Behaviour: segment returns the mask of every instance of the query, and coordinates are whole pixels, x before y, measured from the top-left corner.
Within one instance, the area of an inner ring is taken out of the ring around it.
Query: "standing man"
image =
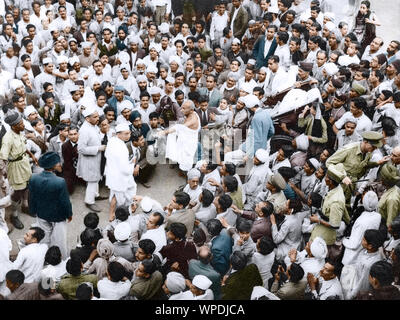
[[[76,170],[78,158],[78,152],[77,145],[79,137],[79,132],[77,127],[71,127],[68,133],[68,140],[62,144],[62,157],[64,161],[63,164],[63,176],[67,184],[68,190],[71,195],[74,190],[75,186],[78,181],[78,178],[76,174]]]
[[[21,211],[28,213],[28,193],[27,184],[32,174],[31,166],[28,158],[25,153],[28,153],[34,161],[36,165],[38,165],[37,161],[30,151],[27,150],[26,141],[24,134],[25,126],[21,114],[15,111],[13,112],[9,112],[4,121],[12,128],[3,136],[0,152],[0,160],[7,162],[7,175],[10,185],[14,192],[11,196],[11,223],[18,229],[23,229],[24,227],[18,216],[18,207],[21,203]]]
[[[105,172],[106,180],[106,184],[110,189],[110,213],[109,222],[115,219],[115,210],[116,206],[129,206],[131,203],[134,195],[136,195],[136,189],[137,187],[133,175],[138,173],[139,168],[135,166],[135,158],[130,159],[128,150],[126,143],[130,138],[131,132],[128,124],[120,124],[116,126],[116,136],[112,137],[109,142],[109,146],[105,152],[106,162]]]
[[[29,181],[29,207],[30,211],[37,216],[37,223],[39,227],[45,231],[45,236],[43,242],[50,247],[54,245],[59,247],[64,261],[68,256],[67,241],[67,220],[69,223],[72,219],[72,208],[66,183],[64,179],[56,175],[55,171],[61,173],[62,171],[61,160],[58,154],[54,152],[45,152],[39,159],[39,165],[45,170],[38,174],[34,174]]]
[[[96,196],[99,196],[99,182],[101,179],[100,165],[101,159],[101,152],[106,150],[106,145],[102,145],[100,131],[97,125],[99,121],[99,115],[94,107],[85,106],[84,110],[82,113],[85,118],[85,121],[79,132],[78,149],[78,153],[77,176],[80,177],[87,182],[85,197],[85,204],[91,211],[100,212],[101,210],[95,203]]]
[[[231,10],[229,18],[230,24],[230,28],[233,32],[234,39],[235,38],[241,39],[243,36],[248,26],[247,27],[249,18],[247,10],[241,5],[242,0],[233,0],[232,3],[233,6]]]

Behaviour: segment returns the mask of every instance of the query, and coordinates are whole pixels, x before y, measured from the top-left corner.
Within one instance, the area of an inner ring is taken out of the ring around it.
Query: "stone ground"
[[[185,179],[179,176],[177,169],[172,169],[167,165],[158,165],[154,174],[149,182],[151,188],[147,189],[139,184],[137,194],[140,195],[147,195],[159,201],[162,205],[166,205],[169,201],[174,191],[181,185],[185,183]],[[371,0],[371,8],[376,14],[382,25],[377,28],[377,35],[381,36],[384,40],[385,49],[390,41],[395,39],[400,40],[400,0]],[[78,186],[71,198],[74,213],[73,220],[68,225],[68,243],[70,249],[75,247],[80,233],[83,229],[83,217],[88,211],[83,202],[85,189],[83,186]],[[13,253],[17,253],[16,240],[22,238],[28,227],[35,222],[34,218],[22,213],[20,217],[25,226],[23,230],[14,229],[10,236],[13,241]],[[108,221],[108,212],[109,204],[107,199],[102,201],[96,201],[103,211],[99,213],[100,219],[100,227],[104,227]],[[101,187],[101,195],[108,195],[108,189],[105,187]]]

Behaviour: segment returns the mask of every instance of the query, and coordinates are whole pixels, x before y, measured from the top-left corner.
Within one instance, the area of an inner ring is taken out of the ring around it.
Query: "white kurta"
[[[197,150],[198,144],[198,132],[201,127],[200,120],[196,112],[195,114],[198,121],[198,129],[195,130],[191,129],[184,125],[180,124],[175,125],[174,127],[176,131],[168,135],[167,139],[166,152],[166,158],[168,158],[172,161],[179,163],[179,168],[183,171],[188,171],[191,169],[194,162],[194,157]]]
[[[43,267],[45,257],[48,247],[46,244],[36,243],[32,243],[22,248],[13,264],[12,268],[19,270],[24,273],[25,277],[25,283],[30,283],[38,281],[40,277],[41,271]]]
[[[147,239],[151,239],[154,243],[156,247],[154,253],[158,253],[161,249],[161,248],[167,244],[166,237],[166,232],[163,226],[161,226],[155,229],[148,230],[144,233],[140,239],[140,240]]]
[[[342,261],[343,265],[351,264],[355,263],[359,254],[363,248],[361,244],[362,239],[366,230],[371,229],[378,230],[380,223],[381,219],[381,215],[376,212],[370,212],[364,211],[356,221],[355,221],[350,237],[343,240],[343,245],[346,247]]]
[[[129,160],[129,153],[128,149],[126,145],[121,139],[115,136],[110,139],[105,152],[105,156],[107,160],[105,170],[106,182],[106,186],[110,188],[114,192],[120,192],[125,193],[128,197],[133,197],[136,193],[136,183],[133,174],[135,163]]]

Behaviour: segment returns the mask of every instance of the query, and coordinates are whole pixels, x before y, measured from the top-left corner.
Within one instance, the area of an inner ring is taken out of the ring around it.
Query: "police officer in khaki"
[[[386,156],[377,162],[371,162],[372,152],[377,148],[381,148],[383,144],[382,143],[383,136],[381,133],[373,131],[367,131],[362,133],[363,140],[360,142],[351,143],[336,151],[332,156],[327,159],[326,164],[328,170],[331,165],[335,165],[341,163],[343,164],[344,172],[338,172],[335,168],[331,168],[331,171],[341,180],[345,194],[347,207],[350,208],[350,200],[354,190],[355,183],[365,174],[368,169],[379,166],[390,160],[390,156]]]
[[[385,186],[386,190],[382,196],[378,204],[378,211],[386,221],[387,227],[391,224],[394,218],[396,218],[400,211],[400,188],[396,185],[400,181],[400,177],[398,173],[397,168],[390,164],[384,164],[380,170],[378,176],[384,186]]]
[[[345,195],[341,185],[342,177],[347,175],[346,174],[343,163],[329,166],[325,178],[325,182],[329,190],[325,198],[324,199],[320,216],[316,215],[310,215],[310,223],[317,223],[311,234],[310,241],[311,241],[317,237],[324,239],[328,247],[329,256],[331,256],[332,248],[336,241],[337,231],[339,228],[343,219],[346,224],[350,222],[350,219],[346,209]]]

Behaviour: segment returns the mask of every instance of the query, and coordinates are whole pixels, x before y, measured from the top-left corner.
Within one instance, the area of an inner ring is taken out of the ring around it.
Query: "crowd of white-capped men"
[[[116,299],[129,300],[358,300],[400,299],[400,94],[400,39],[384,43],[376,31],[382,22],[371,10],[369,1],[358,1],[351,22],[342,21],[330,10],[329,0],[34,0],[0,0],[1,35],[0,82],[1,118],[0,181],[0,298],[8,300]],[[169,166],[188,179],[186,184],[174,192],[165,208],[154,197],[150,183],[156,166]],[[83,218],[78,246],[69,251],[66,229],[73,216],[70,196],[79,183],[85,188],[84,202],[89,211]],[[13,245],[9,237],[15,227],[26,231],[15,256],[9,256]],[[99,200],[109,200],[109,223],[99,229]],[[37,218],[33,226],[24,226],[20,218],[24,213]],[[146,188],[146,195],[136,195],[138,182]],[[107,196],[99,194],[99,185],[107,187]]]

